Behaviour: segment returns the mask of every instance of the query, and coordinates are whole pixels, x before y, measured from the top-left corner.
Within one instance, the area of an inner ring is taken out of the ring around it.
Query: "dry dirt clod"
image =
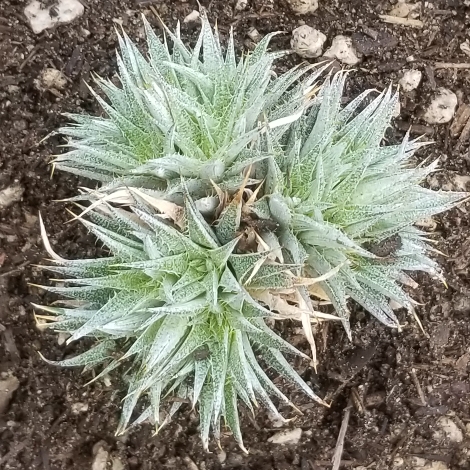
[[[0,415],[4,413],[8,408],[9,403],[12,397],[14,392],[19,388],[19,380],[14,376],[10,376],[0,380]]]
[[[291,46],[294,51],[301,57],[306,58],[314,58],[319,57],[322,53],[323,44],[326,40],[326,36],[319,31],[307,25],[302,25],[294,30],[292,33]]]
[[[286,445],[296,445],[300,440],[302,433],[302,428],[295,428],[295,429],[278,432],[269,438],[267,441],[273,444]]]
[[[354,47],[351,38],[342,35],[338,35],[333,39],[331,47],[323,54],[323,57],[332,59],[336,59],[345,64],[350,65],[355,65],[360,62],[360,60]]]
[[[463,442],[463,435],[462,430],[458,427],[456,423],[448,417],[442,416],[437,422],[437,428],[433,435],[433,439],[440,441],[446,439],[451,442],[458,443]]]
[[[318,8],[318,0],[286,0],[291,9],[295,14],[300,15],[309,14],[315,12]]]
[[[31,28],[35,34],[39,34],[43,31],[52,27],[59,23],[68,23],[81,16],[84,12],[84,5],[78,0],[59,0],[57,4],[51,5],[43,9],[43,4],[39,1],[33,0],[24,8],[24,13],[30,24]]]
[[[0,209],[4,209],[4,208],[8,207],[14,203],[20,201],[22,196],[24,192],[24,188],[18,183],[16,183],[0,191]]]
[[[417,88],[422,78],[422,72],[419,70],[405,70],[403,76],[399,81],[399,83],[404,92],[409,92]]]
[[[456,94],[446,88],[441,87],[437,91],[436,95],[431,102],[422,118],[429,124],[443,124],[448,122],[453,119],[458,102]]]

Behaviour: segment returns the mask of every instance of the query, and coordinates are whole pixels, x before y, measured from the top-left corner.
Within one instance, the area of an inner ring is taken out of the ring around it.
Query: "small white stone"
[[[298,15],[309,14],[315,12],[318,8],[318,0],[287,0],[287,4],[288,3],[292,11]]]
[[[267,441],[273,444],[286,445],[293,445],[297,444],[300,440],[302,433],[302,428],[295,428],[295,429],[284,431],[279,432],[270,437]]]
[[[238,11],[242,11],[246,9],[248,5],[248,0],[237,0],[235,7],[235,10]]]
[[[397,469],[403,467],[404,465],[404,459],[400,457],[396,457],[393,462],[393,469]]]
[[[78,414],[87,412],[89,407],[87,403],[77,402],[72,404],[71,409],[73,414],[78,415]]]
[[[224,464],[227,458],[227,454],[226,453],[223,449],[219,449],[217,453],[217,457],[218,459],[220,464]]]
[[[460,48],[462,52],[463,52],[468,56],[470,56],[470,44],[468,40],[466,40],[466,41],[460,44]]]
[[[304,58],[314,58],[319,57],[322,53],[323,44],[325,43],[326,37],[323,33],[307,25],[302,25],[294,30],[292,33],[291,44],[292,49],[300,56]]]
[[[200,16],[199,12],[197,10],[193,10],[183,19],[183,23],[185,23],[194,22],[198,20]]]
[[[40,79],[41,84],[44,88],[48,89],[63,90],[67,84],[67,80],[64,74],[60,71],[56,69],[52,68],[46,68],[41,72]]]
[[[252,41],[257,42],[261,39],[261,36],[257,29],[253,27],[250,27],[247,33],[247,35]]]
[[[402,18],[408,17],[409,14],[418,8],[419,8],[419,4],[411,4],[400,0],[388,14],[391,16]]]
[[[123,470],[125,469],[124,465],[121,460],[117,457],[113,457],[112,460],[112,470]]]
[[[107,465],[109,454],[104,448],[100,446],[96,451],[93,461],[92,466],[92,470],[105,470]]]
[[[30,24],[31,28],[35,34],[39,34],[46,29],[50,28],[59,23],[68,23],[81,16],[84,12],[84,7],[79,0],[61,0],[55,5],[43,8],[41,2],[36,0],[32,0],[24,9],[24,13]]]
[[[456,94],[445,88],[438,88],[437,94],[431,102],[422,118],[429,124],[441,124],[449,122],[453,117],[455,113],[458,102]]]
[[[449,417],[443,416],[436,422],[438,429],[434,432],[433,437],[434,439],[439,440],[447,439],[451,442],[459,443],[463,441],[463,434],[461,429],[457,426],[455,422],[450,419]]]
[[[413,90],[417,88],[422,78],[422,73],[420,70],[416,70],[410,69],[412,70],[405,70],[403,76],[399,81],[399,83],[404,92],[408,92]]]
[[[24,188],[18,183],[14,183],[14,184],[0,191],[0,209],[3,209],[11,205],[16,202],[20,201],[22,196],[24,192]]]
[[[354,65],[359,63],[360,59],[358,57],[355,49],[350,38],[342,35],[338,35],[333,39],[331,47],[324,53],[324,57],[332,59],[336,59],[343,63],[350,65]]]
[[[423,468],[426,464],[426,460],[420,457],[419,457],[413,456],[415,457],[412,457],[410,462],[414,469],[415,468]]]

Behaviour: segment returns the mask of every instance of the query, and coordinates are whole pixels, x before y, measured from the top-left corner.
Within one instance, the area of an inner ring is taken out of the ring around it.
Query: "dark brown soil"
[[[242,421],[248,455],[242,454],[228,433],[222,440],[225,457],[216,447],[210,455],[201,451],[196,414],[187,409],[156,438],[146,424],[119,438],[114,437],[123,389],[114,379],[110,385],[99,383],[83,388],[89,378],[76,370],[57,369],[42,362],[37,351],[57,360],[84,347],[58,345],[57,336],[37,330],[30,303],[41,301],[41,292],[28,284],[49,282],[35,266],[45,255],[39,236],[38,211],[43,215],[53,245],[64,257],[85,257],[95,254],[95,241],[69,219],[62,203],[53,202],[75,194],[78,180],[65,174],[50,175],[48,163],[62,141],[56,136],[39,145],[40,140],[64,122],[61,112],[98,112],[97,108],[83,84],[93,71],[102,76],[114,75],[115,20],[121,21],[131,37],[143,44],[141,12],[158,28],[158,21],[149,8],[151,4],[171,28],[197,6],[196,0],[82,0],[87,10],[81,19],[35,36],[22,15],[26,0],[0,0],[0,190],[18,183],[25,190],[21,200],[0,212],[0,380],[12,373],[20,383],[0,421],[0,468],[24,470],[91,469],[98,442],[127,469],[201,469],[306,470],[329,469],[344,411],[352,394],[356,397],[345,439],[343,468],[387,469],[404,459],[400,469],[417,468],[421,457],[436,469],[470,469],[470,327],[469,230],[468,203],[437,219],[435,233],[439,249],[448,256],[440,258],[449,287],[423,276],[416,276],[421,286],[413,295],[423,306],[417,309],[429,339],[410,318],[403,333],[392,332],[360,312],[354,316],[354,340],[350,344],[340,328],[332,325],[316,336],[321,347],[321,364],[317,375],[303,363],[297,367],[319,392],[333,399],[331,409],[320,408],[294,392],[292,398],[305,413],[287,426],[303,428],[302,438],[294,448],[270,444],[267,439],[279,430],[262,410],[254,420],[245,414]],[[233,24],[240,50],[245,46],[247,30],[254,25],[262,35],[274,30],[292,31],[302,20],[326,33],[329,41],[337,34],[352,35],[366,56],[349,81],[347,99],[370,87],[381,88],[398,79],[405,67],[423,70],[423,82],[416,91],[403,95],[401,116],[392,133],[399,137],[410,123],[423,124],[416,116],[436,87],[444,86],[456,92],[462,102],[469,102],[470,71],[434,68],[434,62],[470,62],[458,47],[468,36],[470,10],[463,0],[434,0],[430,9],[418,1],[424,29],[383,24],[377,15],[389,12],[391,3],[383,0],[322,0],[315,15],[294,17],[282,0],[249,0],[249,8],[240,13],[234,11],[232,1],[200,0],[223,33]],[[420,159],[440,156],[443,170],[428,183],[450,189],[466,183],[456,177],[470,174],[469,142],[459,143],[450,134],[448,125],[423,128],[437,142],[419,155]],[[65,71],[69,81],[61,93],[38,89],[34,81],[45,66]],[[462,443],[433,437],[440,416],[448,416],[464,434]],[[292,329],[297,325],[283,325],[284,332],[307,351],[308,346]],[[198,24],[183,25],[184,39],[193,41]],[[272,48],[288,48],[289,34],[274,40]],[[294,55],[280,64],[283,69],[299,61]],[[291,410],[284,409],[285,416],[295,417]]]

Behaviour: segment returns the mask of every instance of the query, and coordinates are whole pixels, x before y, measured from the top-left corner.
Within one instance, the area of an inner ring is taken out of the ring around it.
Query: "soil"
[[[122,437],[114,437],[123,389],[115,380],[83,387],[90,377],[78,370],[58,369],[43,362],[38,353],[55,360],[84,349],[85,343],[69,346],[58,343],[57,335],[37,330],[30,302],[44,302],[43,293],[29,283],[48,283],[47,276],[35,267],[46,255],[40,240],[38,216],[40,210],[54,247],[64,257],[76,258],[96,255],[95,240],[74,223],[67,223],[70,217],[59,200],[76,194],[79,180],[66,174],[51,174],[51,155],[60,152],[61,136],[40,141],[66,121],[61,112],[100,112],[82,81],[89,81],[92,73],[111,77],[115,71],[116,23],[121,23],[132,38],[143,45],[142,11],[158,30],[160,24],[150,6],[172,27],[198,6],[196,0],[81,0],[85,7],[84,17],[35,36],[22,13],[27,1],[0,0],[0,190],[15,186],[23,191],[21,199],[0,211],[0,380],[13,375],[20,383],[0,417],[0,468],[23,470],[91,469],[96,454],[108,453],[114,469],[197,469],[310,470],[329,469],[346,407],[352,402],[344,446],[342,468],[380,469],[395,468],[470,469],[470,324],[469,231],[468,202],[436,219],[432,234],[444,256],[438,255],[446,276],[447,286],[421,275],[414,276],[420,285],[413,294],[420,305],[417,310],[427,336],[402,312],[401,319],[406,326],[401,333],[390,331],[359,310],[353,317],[353,341],[349,343],[340,326],[331,325],[317,334],[321,361],[317,375],[304,363],[297,364],[302,376],[333,403],[329,409],[313,404],[291,389],[291,397],[304,415],[282,408],[285,415],[296,419],[285,427],[303,429],[297,446],[280,446],[268,442],[269,437],[280,430],[262,409],[254,419],[243,413],[242,424],[248,455],[240,451],[228,433],[221,440],[222,452],[213,444],[212,453],[204,454],[199,441],[197,415],[187,409],[156,437],[149,425],[141,425]],[[440,157],[442,171],[428,181],[433,188],[464,189],[470,173],[469,143],[450,135],[450,124],[431,127],[419,120],[420,111],[436,88],[443,86],[456,92],[461,103],[469,102],[470,74],[466,69],[436,69],[435,62],[470,62],[458,46],[468,38],[470,9],[464,0],[440,0],[417,2],[423,29],[382,23],[378,15],[391,11],[392,3],[382,0],[322,0],[315,15],[293,16],[284,0],[249,0],[247,10],[235,12],[233,2],[200,0],[223,34],[233,25],[240,51],[250,46],[246,33],[253,26],[263,35],[274,30],[291,31],[303,21],[327,34],[329,43],[337,33],[352,36],[364,59],[351,76],[346,92],[347,101],[368,87],[380,89],[397,80],[407,67],[423,70],[423,81],[417,90],[402,95],[400,116],[388,138],[400,138],[411,123],[413,132],[424,132],[436,142],[418,154],[419,160]],[[40,88],[35,81],[46,66],[63,71],[68,79],[62,91]],[[295,332],[296,325],[276,325],[286,337],[308,352],[308,344]],[[451,420],[460,435],[450,439],[439,432],[442,416]],[[191,44],[198,30],[197,22],[182,25],[183,38]],[[280,49],[289,47],[289,33],[275,38],[271,48]],[[289,56],[278,64],[282,70],[300,61],[297,56]]]

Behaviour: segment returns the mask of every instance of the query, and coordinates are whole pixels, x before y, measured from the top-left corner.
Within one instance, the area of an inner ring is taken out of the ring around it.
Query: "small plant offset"
[[[108,117],[71,116],[75,124],[60,130],[69,138],[70,151],[56,158],[55,167],[103,182],[98,190],[86,190],[74,201],[86,201],[80,221],[108,247],[112,256],[100,259],[64,260],[53,252],[42,228],[46,246],[55,264],[47,268],[65,276],[65,287],[45,287],[50,291],[70,299],[61,307],[36,306],[50,314],[41,316],[53,329],[70,334],[69,342],[85,337],[95,337],[97,345],[80,356],[55,363],[64,366],[105,366],[99,377],[123,366],[128,387],[118,432],[126,430],[139,399],[148,405],[135,423],[149,419],[161,428],[186,400],[199,408],[202,441],[207,450],[210,431],[219,439],[222,419],[243,449],[238,413],[239,402],[253,412],[260,403],[279,416],[273,400],[291,404],[258,363],[260,357],[264,364],[319,403],[323,403],[287,362],[282,353],[304,355],[269,329],[264,318],[293,318],[301,321],[315,357],[311,322],[337,317],[350,335],[348,301],[352,298],[384,324],[398,329],[399,321],[389,304],[392,299],[413,314],[413,303],[401,286],[410,282],[405,272],[420,270],[441,278],[438,266],[426,254],[429,249],[425,235],[413,223],[448,209],[467,196],[463,193],[435,192],[419,185],[437,166],[412,166],[410,157],[424,144],[406,137],[400,145],[381,146],[399,96],[388,89],[366,104],[370,89],[344,107],[340,104],[347,74],[343,72],[327,78],[320,87],[315,82],[323,70],[300,66],[278,77],[272,71],[273,61],[283,55],[267,51],[272,34],[265,37],[253,52],[237,60],[231,34],[225,53],[203,13],[201,33],[193,51],[188,49],[177,34],[168,33],[173,49],[160,41],[146,22],[149,58],[145,58],[126,36],[119,38],[122,53],[118,58],[120,87],[99,78],[97,82],[110,101],[96,96]],[[338,317],[315,311],[315,297],[330,300]],[[166,397],[178,397],[168,407]]]

